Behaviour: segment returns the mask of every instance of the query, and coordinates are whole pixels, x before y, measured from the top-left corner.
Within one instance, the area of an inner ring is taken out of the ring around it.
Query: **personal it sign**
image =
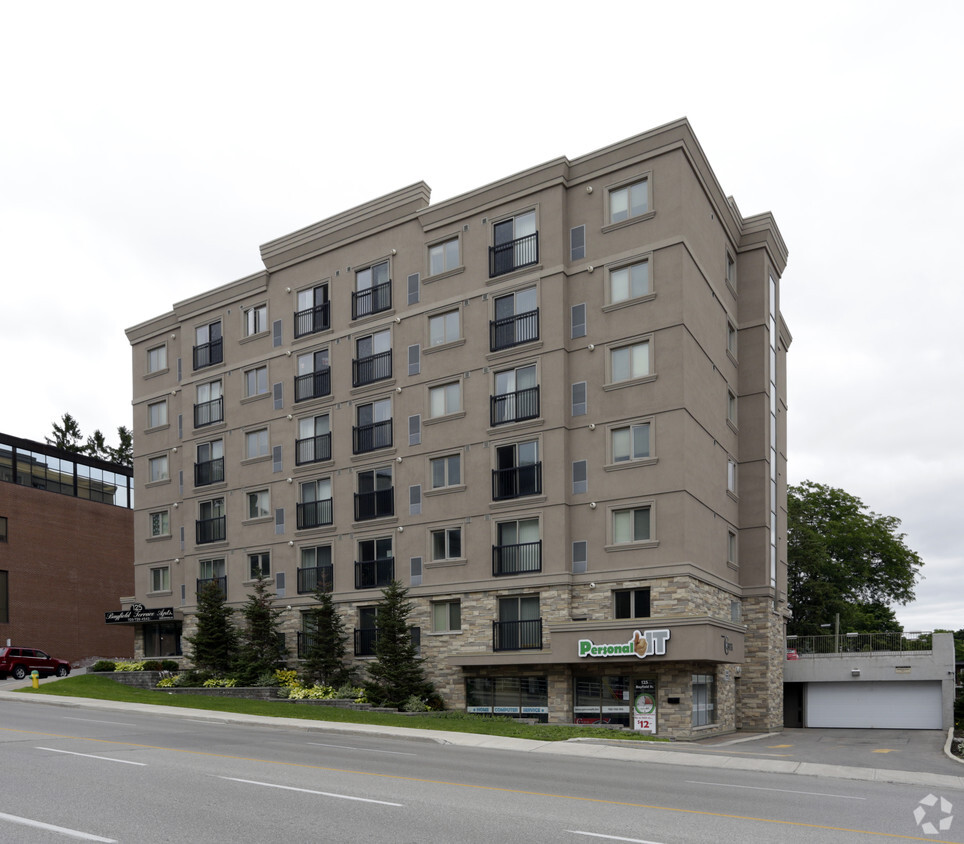
[[[650,655],[664,655],[666,651],[666,643],[670,637],[670,629],[648,630],[642,633],[638,630],[634,631],[633,637],[627,642],[619,643],[606,643],[598,644],[589,639],[579,639],[578,644],[578,653],[581,658],[600,658],[632,656],[642,659]]]

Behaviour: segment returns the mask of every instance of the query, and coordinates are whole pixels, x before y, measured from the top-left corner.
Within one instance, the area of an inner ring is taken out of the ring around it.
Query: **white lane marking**
[[[572,830],[567,830],[570,834],[580,835],[616,841],[629,842],[632,844],[661,844],[661,842],[656,842],[648,840],[623,837],[584,831]]]
[[[114,726],[118,726],[137,727],[138,725],[126,723],[127,722],[117,722],[94,719],[77,718],[66,716],[64,716],[64,720],[80,721],[83,722],[104,724]]]
[[[146,763],[139,762],[95,755],[68,751],[46,747],[36,747],[35,749],[43,750],[51,752],[77,756],[132,765],[141,766],[146,766]]]
[[[731,783],[696,781],[685,781],[689,784],[698,784],[725,787],[786,793],[810,796],[831,797],[842,799],[861,800],[868,799],[863,797],[828,793],[811,792],[794,790],[731,784]]]
[[[417,756],[415,753],[392,751],[350,746],[346,746],[313,742],[309,742],[310,745],[317,746],[341,749],[346,749],[354,751],[371,752],[396,755]]]
[[[53,825],[4,813],[0,813],[0,819],[13,823],[49,831],[69,837],[81,840],[99,842],[104,842],[104,844],[117,844],[117,840],[98,836],[67,828]]]
[[[289,786],[285,786],[276,784],[231,777],[219,776],[219,778],[240,783],[251,784],[266,787],[299,792],[355,801],[377,804],[396,807],[403,807],[403,804],[345,795]]]

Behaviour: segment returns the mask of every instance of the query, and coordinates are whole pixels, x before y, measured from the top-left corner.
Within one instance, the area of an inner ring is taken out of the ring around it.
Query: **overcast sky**
[[[0,250],[2,269],[0,432],[42,441],[65,410],[77,418],[84,434],[131,424],[131,361],[124,329],[170,310],[173,303],[263,269],[258,245],[421,179],[430,184],[436,202],[562,155],[573,158],[684,116],[688,117],[724,190],[747,216],[771,210],[791,251],[782,286],[782,311],[794,338],[788,357],[790,483],[810,479],[846,489],[877,512],[901,518],[907,542],[926,562],[915,602],[896,611],[906,630],[964,627],[964,548],[958,522],[964,514],[964,365],[960,339],[964,292],[956,251],[964,238],[963,4],[958,2],[660,3],[491,2],[466,6],[450,3],[5,3],[0,8]]]

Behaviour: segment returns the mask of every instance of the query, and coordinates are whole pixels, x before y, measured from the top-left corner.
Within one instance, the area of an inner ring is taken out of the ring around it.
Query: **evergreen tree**
[[[133,466],[133,438],[131,430],[124,426],[119,426],[117,430],[119,444],[117,448],[107,447],[108,459],[119,464],[129,466]]]
[[[335,609],[331,594],[320,584],[313,594],[318,605],[307,613],[312,630],[310,636],[309,645],[303,665],[303,672],[310,681],[338,687],[349,680],[349,672],[345,664],[347,638],[342,620]]]
[[[196,669],[203,672],[210,672],[219,677],[230,673],[235,658],[236,644],[236,633],[231,620],[233,609],[225,605],[225,597],[220,586],[215,579],[205,585],[198,594],[198,600],[196,617],[197,625],[195,634],[186,638],[193,650],[192,660]]]
[[[44,438],[47,444],[71,452],[84,453],[86,449],[78,422],[68,413],[64,413],[58,425],[56,421],[53,425],[53,437]]]
[[[434,687],[424,678],[423,661],[418,655],[409,626],[408,620],[413,605],[407,600],[408,590],[395,580],[383,591],[383,597],[376,608],[376,659],[368,667],[370,678],[365,684],[366,695],[370,701],[378,704],[399,707],[411,696],[424,700],[435,694]]]
[[[255,685],[262,676],[283,666],[287,653],[278,621],[283,611],[274,607],[275,594],[269,590],[270,579],[259,573],[253,592],[240,611],[244,623],[239,636],[239,645],[235,666],[235,674],[240,685]]]

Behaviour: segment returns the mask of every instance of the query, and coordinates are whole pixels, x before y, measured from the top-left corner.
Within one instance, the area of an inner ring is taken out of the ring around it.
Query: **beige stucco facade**
[[[427,185],[418,183],[261,246],[263,270],[192,299],[128,331],[133,353],[136,503],[136,600],[148,608],[173,607],[190,632],[198,578],[222,577],[229,603],[239,607],[250,592],[252,557],[270,565],[292,654],[312,595],[299,589],[299,569],[325,570],[348,629],[360,628],[388,575],[409,586],[427,669],[450,705],[534,715],[553,721],[589,720],[586,694],[621,696],[599,720],[625,721],[638,677],[656,689],[656,732],[679,737],[744,728],[777,729],[782,724],[782,640],[786,615],[786,351],[791,339],[779,310],[779,288],[788,253],[772,215],[745,218],[722,190],[684,119],[573,160],[560,158],[432,206]],[[663,655],[578,656],[579,639],[625,643],[639,630],[669,630]],[[491,684],[481,678],[500,678],[495,703],[479,702]],[[508,702],[517,686],[524,703]]]

